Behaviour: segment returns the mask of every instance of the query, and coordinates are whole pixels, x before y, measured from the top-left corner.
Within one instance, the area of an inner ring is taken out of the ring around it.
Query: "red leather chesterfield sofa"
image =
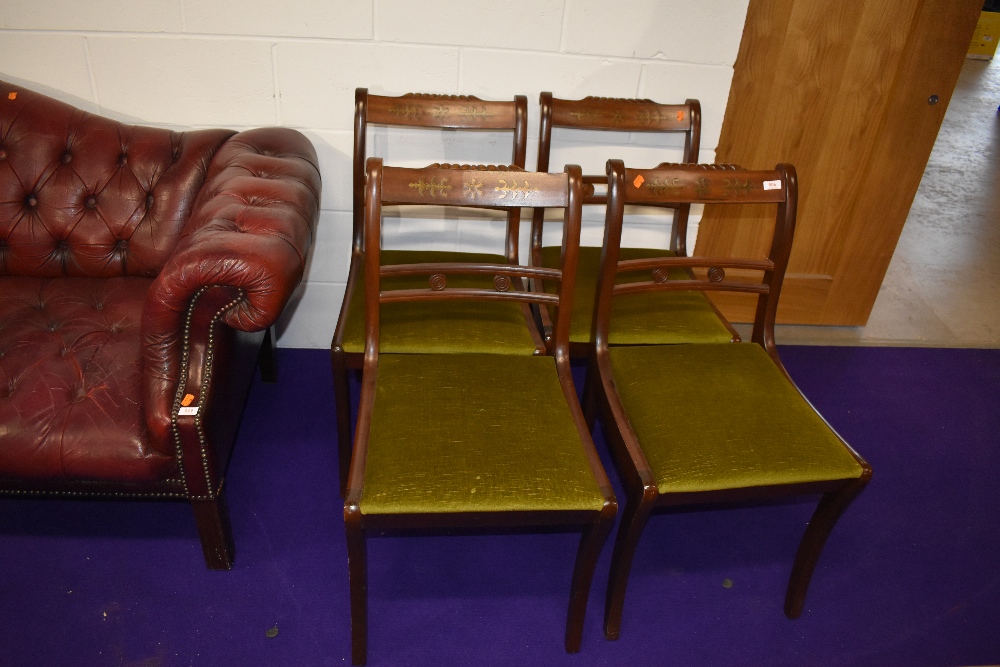
[[[172,131],[127,125],[94,115],[25,89],[0,81],[0,495],[188,501],[192,505],[207,564],[214,569],[231,568],[234,547],[223,493],[227,461],[258,360],[265,380],[274,378],[273,325],[301,278],[318,219],[320,180],[314,148],[302,134],[286,129]]]

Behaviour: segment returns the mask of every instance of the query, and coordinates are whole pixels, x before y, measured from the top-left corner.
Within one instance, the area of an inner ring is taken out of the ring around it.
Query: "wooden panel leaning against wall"
[[[786,161],[797,166],[800,185],[799,223],[778,312],[779,323],[865,325],[877,295],[952,94],[983,0],[751,0],[716,158],[717,162],[756,168]],[[725,221],[745,214],[736,207],[707,207],[699,231],[695,254],[709,256],[764,254],[770,234],[766,212],[745,212],[759,218],[758,226],[737,235]],[[731,321],[752,321],[755,300],[744,295],[726,295],[716,303]]]

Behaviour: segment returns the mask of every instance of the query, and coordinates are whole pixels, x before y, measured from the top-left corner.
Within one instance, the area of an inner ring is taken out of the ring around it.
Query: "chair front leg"
[[[351,616],[351,653],[353,665],[365,665],[367,658],[367,557],[365,533],[362,517],[358,508],[355,506],[345,510],[346,539],[349,563],[349,581]]]
[[[337,432],[339,461],[339,486],[341,499],[345,497],[352,453],[350,388],[349,381],[349,373],[346,363],[346,355],[342,349],[335,348],[331,351],[336,409]]]
[[[565,637],[565,648],[568,653],[575,653],[580,650],[585,614],[594,571],[601,552],[614,521],[617,507],[613,501],[605,505],[592,523],[582,533],[574,568]]]
[[[221,489],[215,498],[193,498],[191,502],[207,566],[213,570],[231,570],[233,563],[235,550],[233,536],[227,506]]]
[[[797,551],[786,594],[784,613],[790,619],[795,619],[800,616],[804,606],[804,602],[815,566],[828,537],[841,515],[865,487],[870,477],[869,470],[862,477],[847,484],[839,491],[829,492],[823,495],[806,529]]]
[[[605,637],[610,640],[619,639],[624,602],[629,575],[634,555],[640,538],[654,505],[651,498],[647,498],[640,489],[629,493],[617,534],[612,559],[608,584],[605,611]]]

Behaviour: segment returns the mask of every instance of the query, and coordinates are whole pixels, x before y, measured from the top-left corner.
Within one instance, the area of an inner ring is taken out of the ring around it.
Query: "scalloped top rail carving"
[[[664,163],[653,169],[625,169],[625,203],[674,202],[678,203],[740,201],[748,203],[779,203],[785,201],[786,191],[782,174],[776,170],[767,171],[749,170],[730,164],[690,164]]]
[[[522,168],[515,165],[487,165],[479,164],[475,165],[463,164],[439,163],[430,164],[428,168],[460,170],[493,171],[524,171]]]
[[[657,169],[665,169],[681,167],[687,170],[718,171],[747,171],[743,166],[732,164],[700,164],[678,163],[663,162],[656,166]]]
[[[580,100],[568,100],[542,97],[543,108],[547,101],[551,106],[551,121],[553,126],[626,131],[651,131],[686,132],[696,123],[700,108],[696,101],[689,101],[683,104],[661,104],[648,99],[588,96]]]
[[[469,95],[433,94],[428,93],[406,93],[400,97],[429,100],[467,101],[482,101],[480,97]]]
[[[409,93],[399,96],[366,95],[366,122],[390,125],[476,129],[515,129],[519,105],[523,114],[527,113],[525,98],[521,97],[510,101],[487,101],[471,95],[453,95],[422,93]]]
[[[587,96],[581,101],[599,101],[604,102],[625,103],[634,104],[638,103],[645,104],[658,104],[651,99],[645,98],[641,99],[635,98],[620,98],[596,96]]]

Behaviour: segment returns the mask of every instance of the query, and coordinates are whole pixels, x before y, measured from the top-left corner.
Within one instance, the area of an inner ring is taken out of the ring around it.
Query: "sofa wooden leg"
[[[273,325],[267,329],[258,357],[258,364],[263,382],[268,383],[273,383],[277,382],[276,334]]]
[[[214,498],[200,499],[192,499],[191,502],[207,566],[213,570],[228,570],[232,568],[235,549],[228,511],[224,496],[221,492]]]

